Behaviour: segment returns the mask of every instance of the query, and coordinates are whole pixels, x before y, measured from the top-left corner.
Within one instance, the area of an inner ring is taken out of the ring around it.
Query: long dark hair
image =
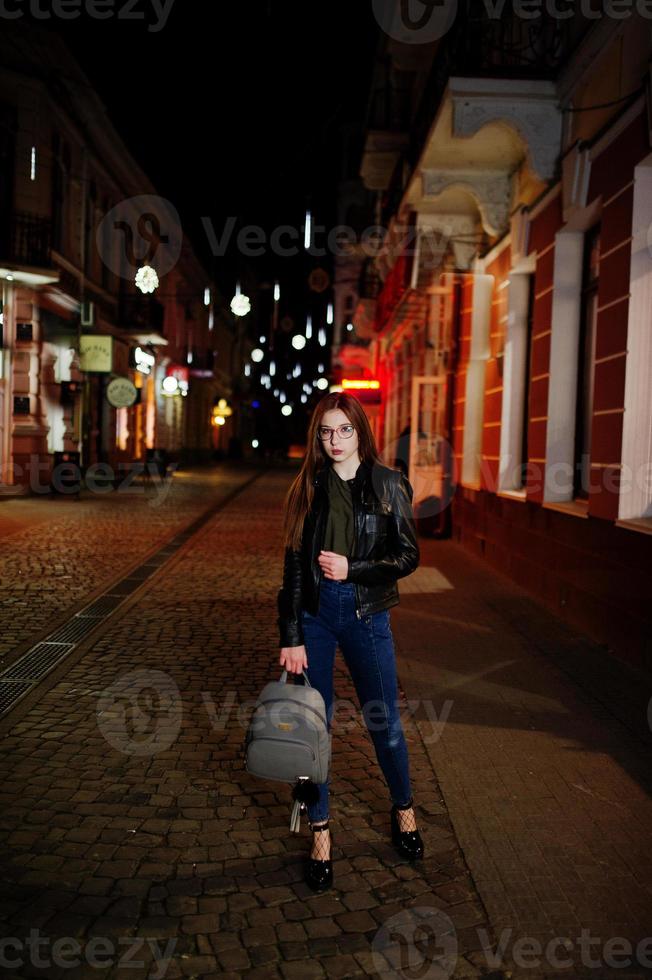
[[[284,546],[299,551],[305,517],[311,507],[314,493],[313,481],[318,472],[325,466],[330,465],[330,458],[326,455],[318,435],[318,428],[325,413],[334,409],[341,409],[355,427],[358,437],[358,454],[361,460],[371,465],[381,462],[372,430],[362,404],[355,396],[343,391],[327,393],[316,405],[310,421],[307,437],[307,451],[300,470],[287,492],[284,503],[284,519],[283,530]]]

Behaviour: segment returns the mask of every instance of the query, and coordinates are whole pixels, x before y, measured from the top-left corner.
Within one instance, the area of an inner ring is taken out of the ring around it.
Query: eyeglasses
[[[318,437],[323,441],[329,440],[335,430],[341,439],[349,439],[353,434],[355,427],[351,424],[344,424],[335,429],[325,426],[318,427]]]

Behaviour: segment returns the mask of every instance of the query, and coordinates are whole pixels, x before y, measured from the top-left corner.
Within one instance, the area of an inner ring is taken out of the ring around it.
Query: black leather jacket
[[[396,605],[399,601],[397,579],[408,575],[418,567],[420,558],[412,508],[413,490],[403,473],[377,462],[371,465],[361,461],[354,479],[350,481],[355,531],[355,542],[346,580],[355,584],[356,614],[361,618]],[[326,463],[318,472],[314,482],[314,497],[312,506],[305,519],[300,550],[285,548],[282,586],[277,597],[279,635],[281,647],[301,646],[304,642],[301,613],[304,608],[314,616],[318,615],[320,582],[323,576],[317,558],[322,549],[329,502],[326,479],[330,463]]]

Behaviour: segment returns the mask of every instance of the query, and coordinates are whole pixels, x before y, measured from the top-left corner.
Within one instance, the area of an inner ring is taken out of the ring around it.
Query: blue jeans
[[[336,645],[340,648],[355,687],[365,723],[372,739],[378,761],[386,781],[392,802],[400,806],[406,805],[412,797],[406,741],[398,708],[398,692],[395,654],[388,609],[357,619],[354,585],[322,577],[318,616],[302,611],[302,622],[308,667],[304,669],[310,683],[324,698],[328,728],[331,732],[333,712],[333,674]],[[318,785],[319,798],[316,803],[307,805],[308,818],[312,823],[328,819],[329,781]]]

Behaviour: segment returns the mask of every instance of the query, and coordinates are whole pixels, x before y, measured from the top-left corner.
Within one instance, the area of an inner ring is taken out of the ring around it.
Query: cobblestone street
[[[73,495],[22,498],[0,502],[0,664],[4,665],[8,653],[15,652],[36,634],[68,617],[80,603],[87,601],[209,507],[256,473],[255,468],[221,466],[218,470],[179,470],[164,480],[155,474],[148,482],[140,480],[127,487],[124,481],[114,492],[93,493],[83,490],[79,500]]]
[[[280,676],[275,600],[281,574],[281,504],[294,468],[259,470],[235,465],[174,475],[173,488],[159,508],[142,498],[0,502],[2,607],[2,650],[6,661],[202,512],[242,487],[99,631],[77,647],[43,684],[0,722],[2,736],[2,933],[11,939],[2,976],[97,977],[83,953],[103,939],[107,977],[228,978],[434,977],[590,975],[577,956],[582,928],[594,936],[592,977],[650,976],[651,951],[627,968],[604,948],[619,936],[634,944],[652,933],[649,748],[561,666],[565,654],[600,652],[452,542],[422,541],[421,567],[401,585],[401,605],[391,610],[415,802],[427,857],[413,867],[395,855],[389,836],[389,796],[339,652],[334,687],[343,708],[334,722],[331,815],[334,832],[334,888],[316,896],[304,885],[302,863],[310,844],[305,817],[298,836],[289,834],[290,786],[258,780],[243,770],[242,744],[254,699],[266,682]],[[78,942],[78,965],[38,965],[25,946],[31,931],[39,931],[41,963],[48,964],[57,939]],[[555,972],[552,956],[514,956],[516,940],[546,941],[566,936],[555,955],[575,964]],[[388,930],[405,938],[405,958],[380,955]],[[141,693],[130,701],[125,685],[130,678]],[[492,959],[502,935],[505,953]],[[14,508],[11,527],[2,508]]]

